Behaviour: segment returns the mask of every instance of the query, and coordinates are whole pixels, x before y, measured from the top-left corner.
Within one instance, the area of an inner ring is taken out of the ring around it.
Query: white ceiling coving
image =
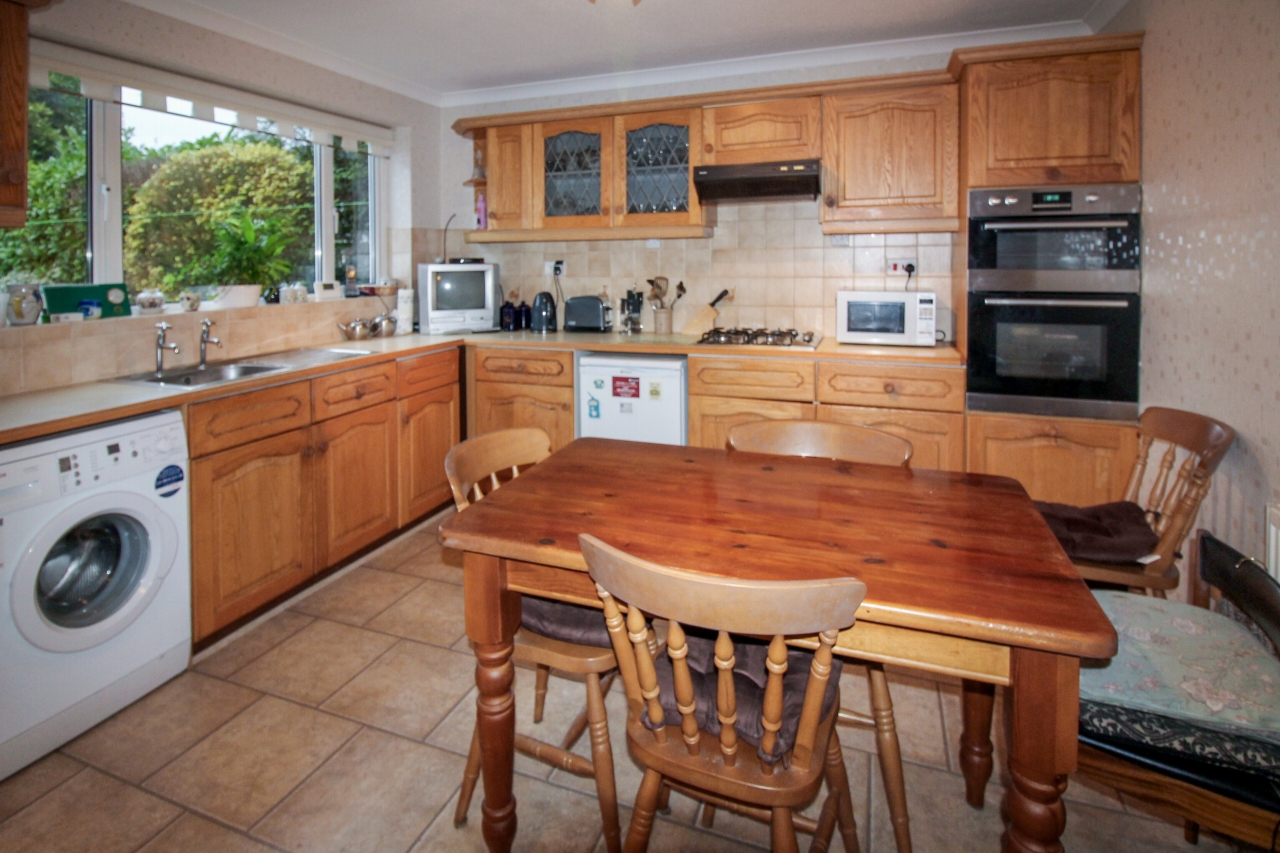
[[[454,106],[550,95],[609,90],[774,70],[792,70],[860,61],[944,53],[961,46],[1088,34],[1099,30],[1128,0],[707,0],[599,0],[593,4],[583,0],[375,0],[127,0],[133,4],[285,54],[439,106]]]

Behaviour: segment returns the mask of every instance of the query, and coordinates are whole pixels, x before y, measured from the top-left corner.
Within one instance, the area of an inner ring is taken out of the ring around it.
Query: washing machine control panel
[[[172,471],[165,476],[165,485],[181,481],[187,455],[184,430],[179,423],[61,450],[57,453],[0,465],[0,512],[10,511],[66,495],[91,490],[151,470],[167,470],[166,463],[179,465],[176,482]],[[163,486],[158,480],[157,489]]]

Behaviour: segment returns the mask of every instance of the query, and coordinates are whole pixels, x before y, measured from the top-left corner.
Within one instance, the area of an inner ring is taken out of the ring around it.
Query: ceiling
[[[133,4],[302,59],[442,107],[728,76],[752,71],[789,70],[883,58],[945,53],[958,46],[1087,34],[1099,30],[1127,0],[669,0],[598,0],[593,5],[585,0],[364,0],[127,0]]]

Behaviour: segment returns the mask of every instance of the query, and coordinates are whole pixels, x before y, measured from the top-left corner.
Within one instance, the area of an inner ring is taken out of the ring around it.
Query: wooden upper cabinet
[[[0,228],[19,228],[25,224],[27,197],[27,102],[28,74],[28,10],[26,6],[0,1]]]
[[[488,128],[486,132],[485,151],[488,193],[486,199],[489,230],[527,229],[533,226],[533,201],[532,124]]]
[[[1140,57],[1137,49],[1112,52],[980,63],[967,66],[964,72],[966,120],[964,127],[968,185],[978,187],[1134,182],[1140,179]]]
[[[533,184],[533,227],[549,229],[602,228],[612,225],[613,137],[613,117],[586,119],[532,124]]]
[[[690,109],[621,115],[614,118],[613,226],[626,227],[676,225],[699,225],[702,221],[702,212],[692,184],[692,167],[700,164],[702,127],[698,110]]]
[[[825,231],[958,231],[958,174],[959,148],[958,87],[952,84],[826,96],[823,100],[823,156],[824,186],[822,214]]]
[[[818,159],[822,149],[821,102],[819,97],[808,97],[709,107],[702,109],[702,165],[722,165],[764,163],[796,159]]]

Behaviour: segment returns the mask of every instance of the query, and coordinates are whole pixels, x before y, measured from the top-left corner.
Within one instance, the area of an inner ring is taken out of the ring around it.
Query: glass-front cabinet
[[[534,157],[533,206],[535,228],[605,228],[610,226],[612,218],[613,162],[613,119],[599,118],[533,124]]]
[[[699,110],[675,110],[617,116],[614,120],[615,162],[618,166],[614,187],[615,209],[613,222],[615,226],[673,225],[701,225],[702,215],[692,183],[691,167],[700,163],[702,129]]]

